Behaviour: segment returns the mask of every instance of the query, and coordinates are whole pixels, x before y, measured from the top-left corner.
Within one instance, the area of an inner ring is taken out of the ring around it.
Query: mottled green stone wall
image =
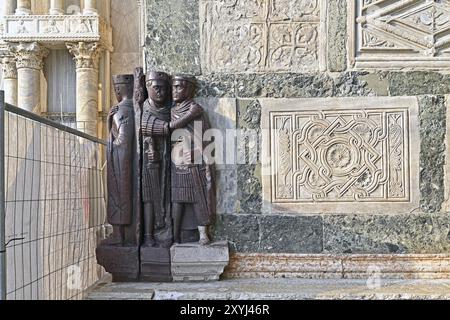
[[[378,253],[382,254],[423,253],[450,253],[450,214],[444,211],[445,192],[444,175],[446,160],[446,110],[445,95],[450,94],[450,75],[433,71],[352,71],[348,62],[347,37],[347,2],[343,0],[328,0],[327,45],[327,71],[313,74],[285,73],[204,73],[201,64],[199,5],[199,0],[146,0],[147,8],[146,60],[148,69],[157,69],[175,73],[183,72],[197,74],[200,84],[198,97],[237,98],[237,111],[236,127],[241,128],[259,129],[261,125],[258,98],[307,98],[377,96],[419,96],[420,143],[421,150],[420,157],[420,208],[408,214],[356,215],[267,215],[261,213],[262,202],[261,171],[260,165],[236,165],[237,204],[224,214],[219,215],[214,230],[216,239],[229,240],[234,250],[249,253]]]

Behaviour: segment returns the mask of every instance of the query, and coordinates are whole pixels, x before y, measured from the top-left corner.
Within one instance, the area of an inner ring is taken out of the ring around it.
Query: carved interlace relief
[[[271,158],[273,162],[272,196],[274,203],[291,202],[363,202],[410,201],[409,167],[410,142],[408,133],[409,111],[405,109],[369,109],[362,111],[311,111],[271,113]]]
[[[202,42],[204,66],[212,71],[246,71],[250,72],[281,71],[301,72],[306,71],[318,71],[321,67],[321,57],[323,53],[320,45],[326,35],[322,31],[321,7],[324,0],[253,0],[249,1],[239,0],[202,0],[201,11]]]
[[[357,16],[350,16],[356,23],[356,32],[354,36],[356,46],[354,54],[356,66],[365,67],[435,67],[450,67],[450,0],[412,0],[408,1],[400,0],[371,1],[367,0],[357,0],[355,5],[351,0],[351,9]]]

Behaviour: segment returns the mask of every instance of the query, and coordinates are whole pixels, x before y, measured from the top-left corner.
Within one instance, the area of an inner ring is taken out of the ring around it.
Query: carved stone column
[[[97,1],[95,0],[85,0],[84,3],[84,5],[83,14],[88,15],[96,15],[98,14],[97,7]]]
[[[14,52],[17,64],[18,82],[18,94],[17,103],[18,107],[27,110],[27,111],[39,113],[40,109],[41,94],[40,85],[40,78],[43,65],[43,60],[48,54],[48,50],[36,42],[31,43],[22,43],[11,46],[12,52]]]
[[[16,15],[29,15],[32,13],[31,8],[31,0],[17,0],[17,4]]]
[[[17,73],[16,62],[13,56],[4,56],[1,61],[3,73],[5,100],[6,103],[16,106],[18,105],[18,91],[17,84],[18,86],[17,77],[18,79]]]
[[[77,76],[76,89],[76,107],[77,129],[93,136],[97,136],[98,97],[98,86],[99,82],[98,63],[101,50],[99,43],[90,43],[80,42],[78,43],[70,43],[66,44],[69,51],[74,57],[76,62],[76,72]]]
[[[64,13],[64,0],[51,0],[50,3],[50,7],[49,14],[54,15],[63,15]]]

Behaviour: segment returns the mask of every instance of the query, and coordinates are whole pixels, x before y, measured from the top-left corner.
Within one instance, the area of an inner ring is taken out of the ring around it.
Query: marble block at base
[[[107,272],[112,274],[113,278],[113,282],[124,282],[137,281],[139,273],[139,251],[138,247],[124,247],[109,245],[100,245],[96,250],[97,261],[99,265],[103,266]]]
[[[179,282],[186,281],[217,281],[229,262],[229,250],[227,242],[218,242],[205,246],[196,243],[181,244],[172,246],[171,251],[171,265],[173,281]]]
[[[140,251],[141,253],[141,270],[140,281],[147,282],[172,282],[171,269],[171,263],[170,250],[169,248],[149,247],[141,247]]]

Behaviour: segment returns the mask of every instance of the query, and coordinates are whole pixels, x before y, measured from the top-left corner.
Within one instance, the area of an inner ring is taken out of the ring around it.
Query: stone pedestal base
[[[139,276],[139,252],[138,247],[125,247],[105,245],[100,245],[96,251],[97,260],[98,264],[104,267],[107,272],[112,274],[113,278],[113,282],[130,282],[137,281]]]
[[[217,281],[229,262],[229,251],[227,242],[217,242],[207,246],[203,246],[197,243],[192,243],[175,245],[170,249],[171,253],[172,264],[171,268],[172,272],[173,281],[180,282],[184,281],[188,282],[193,281]]]
[[[147,282],[172,282],[171,269],[171,265],[170,248],[141,247],[140,253],[141,261],[141,270],[140,281]]]

